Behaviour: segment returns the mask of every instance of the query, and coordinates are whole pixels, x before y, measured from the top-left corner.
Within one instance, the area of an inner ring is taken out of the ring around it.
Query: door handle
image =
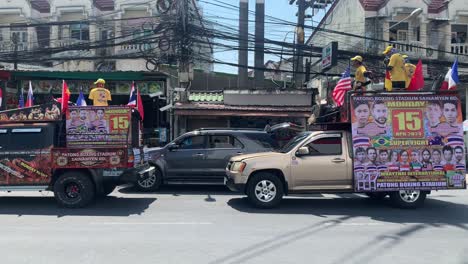
[[[335,163],[340,163],[345,162],[345,159],[337,158],[336,158],[331,161]]]
[[[240,152],[237,152],[237,155],[242,155],[244,153]]]
[[[201,157],[205,155],[201,153],[200,153],[198,153],[193,156],[195,157]]]

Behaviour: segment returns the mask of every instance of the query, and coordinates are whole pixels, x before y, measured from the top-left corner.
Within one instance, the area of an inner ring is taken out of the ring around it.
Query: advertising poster
[[[51,121],[56,120],[60,120],[61,116],[60,104],[56,103],[48,103],[50,104],[39,105],[26,108],[9,110],[4,111],[0,112],[0,121],[17,121],[21,122],[26,121],[42,121],[46,120]]]
[[[66,119],[67,139],[67,147],[80,146],[93,146],[100,147],[125,145],[130,139],[130,125],[131,109],[128,107],[99,107],[91,106],[81,107],[75,106],[69,108]]]
[[[121,168],[127,166],[126,151],[125,149],[109,149],[105,148],[89,149],[72,149],[69,148],[65,149],[54,149],[52,152],[52,165],[54,169],[61,168]]]
[[[0,185],[39,185],[50,183],[51,167],[50,149],[45,149],[43,150],[38,150],[15,152],[0,152]]]
[[[466,168],[465,161],[465,148],[463,138],[462,114],[460,101],[457,96],[426,95],[383,95],[378,97],[374,96],[360,96],[352,97],[352,126],[355,187],[356,191],[386,191],[406,189],[426,190],[466,188],[465,175]]]

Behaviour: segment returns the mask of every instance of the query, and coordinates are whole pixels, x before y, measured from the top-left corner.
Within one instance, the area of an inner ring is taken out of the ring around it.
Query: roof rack
[[[229,130],[242,131],[240,130],[247,131],[264,131],[263,129],[255,128],[234,128],[226,127],[218,128],[212,127],[214,128],[200,128],[193,130],[196,131],[202,131],[219,130]]]

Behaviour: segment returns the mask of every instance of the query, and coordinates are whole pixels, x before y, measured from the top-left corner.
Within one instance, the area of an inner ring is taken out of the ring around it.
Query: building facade
[[[144,57],[152,57],[156,62],[167,63],[168,61],[161,58],[170,56],[172,51],[171,46],[173,39],[169,36],[165,39],[157,29],[171,22],[170,15],[182,1],[169,0],[165,1],[117,0],[0,0],[0,52],[12,53],[11,60],[15,58],[14,54],[18,54],[18,60],[46,66],[58,71],[145,71],[154,70],[155,66],[147,61]],[[202,12],[195,1],[188,1],[190,11],[194,18],[193,23],[201,25],[202,17]],[[209,45],[202,42],[195,49],[209,60],[213,53]],[[207,71],[213,70],[213,66],[210,62],[202,61],[194,61],[194,67]],[[51,57],[58,60],[34,61],[32,55],[36,50],[40,54],[48,53]],[[165,41],[155,41],[153,36],[157,36]],[[137,39],[152,39],[144,43]],[[25,22],[36,26],[24,27]],[[8,64],[6,67],[13,67]]]

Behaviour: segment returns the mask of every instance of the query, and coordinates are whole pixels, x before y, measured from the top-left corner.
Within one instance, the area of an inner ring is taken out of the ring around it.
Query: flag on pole
[[[33,91],[31,81],[29,81],[29,87],[28,91],[27,98],[26,102],[25,107],[32,107],[33,105]]]
[[[78,96],[77,103],[76,101],[77,106],[87,106],[87,104],[83,94],[82,89],[80,89],[79,98]]]
[[[23,88],[21,88],[21,91],[19,99],[19,104],[18,108],[24,108],[25,104],[24,103]]]
[[[134,82],[132,82],[132,85],[130,93],[128,105],[131,106],[136,106],[137,94],[136,94]]]
[[[332,93],[332,97],[335,102],[337,106],[342,106],[344,103],[345,95],[347,91],[351,90],[351,85],[350,68],[348,67],[344,73],[342,75],[341,79],[339,80]]]
[[[458,72],[458,58],[456,58],[451,68],[450,68],[445,76],[445,79],[441,86],[440,90],[446,90],[455,89],[457,84],[461,81],[459,81]]]
[[[141,97],[140,92],[141,91],[137,90],[137,109],[140,115],[142,121],[143,119],[144,121],[144,110]]]
[[[62,90],[61,107],[62,113],[66,113],[66,111],[68,108],[68,102],[70,98],[70,91],[64,79],[63,81]]]
[[[414,91],[422,89],[424,86],[424,78],[423,74],[422,63],[421,59],[420,59],[417,64],[413,75],[407,90]]]
[[[0,108],[2,106],[3,96],[3,91],[1,87],[0,89]]]

